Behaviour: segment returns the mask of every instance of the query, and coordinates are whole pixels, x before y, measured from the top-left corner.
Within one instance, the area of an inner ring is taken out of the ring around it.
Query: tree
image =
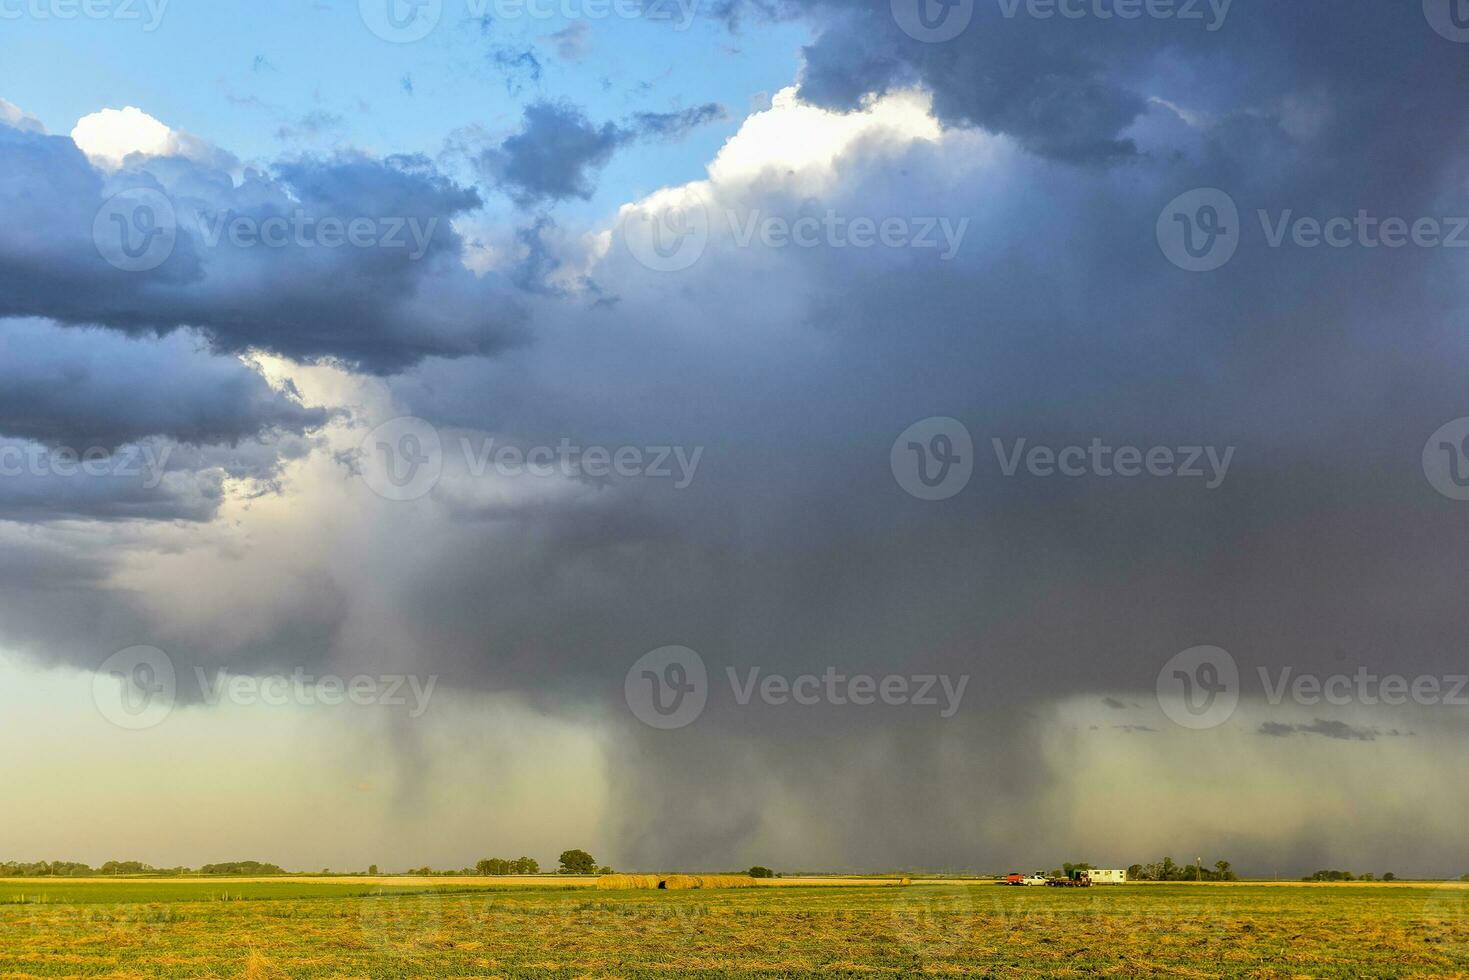
[[[374,864],[369,865],[368,873],[371,875],[378,875],[379,871],[378,869],[378,865]]]
[[[770,868],[762,866],[754,866],[749,869],[748,875],[753,878],[774,878],[774,873]]]
[[[1397,876],[1393,872],[1388,872],[1383,874],[1382,879],[1385,882],[1389,882],[1397,880]]]
[[[559,866],[558,873],[588,875],[596,873],[598,865],[595,859],[586,850],[572,849],[562,852],[559,858]]]

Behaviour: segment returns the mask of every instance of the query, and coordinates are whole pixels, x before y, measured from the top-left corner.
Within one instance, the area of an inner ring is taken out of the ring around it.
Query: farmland
[[[727,890],[591,890],[592,880],[521,879],[295,878],[226,880],[0,881],[0,977],[453,977],[938,975],[1437,976],[1469,973],[1469,891],[1450,885],[1141,884],[1078,890],[1009,888],[986,883],[855,883],[850,879]]]

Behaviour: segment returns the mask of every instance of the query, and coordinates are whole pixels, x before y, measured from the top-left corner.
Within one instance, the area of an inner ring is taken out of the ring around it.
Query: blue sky
[[[0,62],[0,92],[57,132],[67,133],[79,117],[106,107],[137,106],[172,127],[202,137],[250,163],[267,164],[279,157],[350,146],[380,155],[403,153],[441,154],[450,134],[471,126],[502,134],[516,128],[523,105],[536,100],[565,100],[582,107],[593,122],[618,121],[637,111],[667,112],[711,102],[725,106],[728,116],[699,128],[681,142],[642,145],[618,155],[606,169],[594,202],[563,202],[564,214],[589,218],[658,186],[693,179],[760,98],[794,82],[810,29],[796,20],[733,33],[722,22],[698,11],[686,29],[676,29],[680,14],[664,24],[609,15],[598,19],[560,16],[565,4],[545,4],[554,16],[475,20],[463,0],[449,0],[433,32],[414,43],[391,43],[372,34],[352,1],[168,2],[155,30],[145,30],[150,15],[139,0],[137,20],[26,18],[6,22]],[[551,35],[570,27],[580,33],[579,54],[564,59]],[[536,81],[521,56],[530,53],[541,67]]]

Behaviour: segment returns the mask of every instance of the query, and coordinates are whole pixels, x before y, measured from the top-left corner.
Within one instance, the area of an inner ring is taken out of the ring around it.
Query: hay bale
[[[612,874],[600,876],[597,880],[595,888],[605,890],[638,889],[655,889],[660,887],[660,876],[643,874]]]
[[[749,875],[686,875],[612,874],[600,876],[597,880],[596,888],[604,890],[639,889],[658,889],[679,890],[754,887],[759,883]]]
[[[666,875],[658,887],[663,889],[676,890],[753,887],[758,883],[749,875]]]
[[[757,880],[748,875],[705,875],[699,876],[702,888],[732,888],[753,887],[757,885]]]
[[[688,875],[675,875],[664,875],[662,880],[657,887],[661,889],[674,890],[687,890],[701,888],[702,884],[698,876]]]

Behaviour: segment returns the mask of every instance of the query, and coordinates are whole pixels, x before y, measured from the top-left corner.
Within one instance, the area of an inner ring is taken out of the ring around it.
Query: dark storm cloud
[[[98,329],[62,328],[35,320],[0,321],[0,435],[24,438],[52,446],[110,449],[154,435],[197,445],[232,444],[273,431],[301,434],[325,424],[329,416],[322,408],[309,408],[269,386],[261,375],[235,358],[211,356],[195,338],[181,332],[153,341]]]
[[[538,102],[525,107],[521,130],[480,155],[477,162],[483,174],[502,188],[522,207],[570,199],[589,199],[594,191],[593,179],[596,172],[609,161],[616,150],[632,139],[632,134],[611,122],[598,126],[590,121],[580,109],[566,103]]]
[[[421,158],[340,156],[283,161],[271,175],[248,170],[238,187],[227,173],[181,158],[130,158],[128,167],[109,178],[95,170],[71,140],[0,126],[0,203],[9,218],[0,233],[0,316],[42,316],[69,323],[96,324],[133,333],[167,332],[186,325],[199,328],[222,353],[261,349],[304,360],[331,358],[375,372],[392,372],[426,357],[495,352],[514,341],[516,315],[492,278],[479,281],[459,263],[461,242],[450,221],[481,205],[475,191],[455,185]],[[128,188],[147,188],[164,194],[178,222],[178,238],[163,264],[145,271],[123,271],[105,262],[93,235],[99,211],[111,195]],[[258,229],[272,218],[290,228],[365,220],[372,223],[371,245],[318,246],[311,230],[266,247],[261,237],[234,238],[231,222]]]
[[[748,18],[803,16],[814,22],[819,34],[806,49],[800,95],[821,105],[853,110],[867,94],[918,84],[933,91],[936,114],[952,125],[972,125],[1009,136],[1037,154],[1078,163],[1119,162],[1140,152],[1128,129],[1144,114],[1149,97],[1161,94],[1209,112],[1247,116],[1276,111],[1276,100],[1329,92],[1336,111],[1325,125],[1345,138],[1373,126],[1383,135],[1411,127],[1424,137],[1429,116],[1448,107],[1449,91],[1424,89],[1428,75],[1461,80],[1465,69],[1457,47],[1432,33],[1419,8],[1361,2],[1239,0],[1225,5],[1197,4],[1198,18],[1032,16],[1025,0],[975,0],[969,25],[954,38],[934,43],[919,41],[902,30],[893,11],[918,7],[918,0],[793,0],[728,5],[726,16]],[[1072,5],[1085,11],[1114,9],[1104,3]],[[1386,111],[1393,104],[1403,109],[1403,117]]]
[[[1064,777],[1036,755],[1024,708],[1078,695],[1130,691],[1149,708],[1159,669],[1172,653],[1206,642],[1228,648],[1248,679],[1264,664],[1330,671],[1345,662],[1439,673],[1457,666],[1469,615],[1452,587],[1469,540],[1463,509],[1428,486],[1419,457],[1429,432],[1468,411],[1461,329],[1468,306],[1460,253],[1451,249],[1269,248],[1257,215],[1467,215],[1460,116],[1469,59],[1430,30],[1417,7],[1237,4],[1224,31],[1179,39],[1180,25],[981,24],[944,54],[895,35],[886,5],[807,9],[833,45],[817,40],[806,84],[840,107],[903,79],[933,85],[939,113],[1009,137],[997,146],[965,140],[843,162],[841,183],[816,199],[773,174],[711,206],[767,214],[936,215],[973,219],[959,255],[946,264],[914,251],[738,248],[717,233],[691,269],[651,276],[615,248],[593,273],[620,295],[615,332],[544,326],[539,356],[557,365],[554,382],[515,363],[430,365],[403,395],[420,414],[542,441],[669,442],[710,447],[700,481],[679,495],[621,484],[590,513],[543,507],[506,552],[470,538],[447,542],[412,594],[414,646],[451,657],[461,678],[516,685],[549,706],[592,690],[618,705],[625,669],[644,651],[675,642],[700,650],[718,684],[724,668],[968,671],[975,677],[961,723],[853,712],[711,708],[692,730],[655,733],[630,720],[614,786],[630,861],[651,867],[739,857],[773,820],[800,849],[816,838],[838,855],[883,853],[886,867],[963,852],[1002,862],[1016,845],[982,828],[1012,819],[1018,836],[1048,825],[1037,801]],[[1004,477],[991,441],[1083,446],[1095,436],[1119,444],[1236,446],[1236,467],[1218,490],[1150,479]],[[976,474],[966,492],[938,504],[907,498],[887,468],[891,442],[909,423],[935,414],[961,418],[975,436]],[[1231,263],[1207,275],[1182,272],[1161,255],[1153,229],[1164,204],[1183,190],[1223,187],[1239,202],[1244,238]],[[1309,835],[1268,843],[1241,831],[1229,852],[1239,866],[1310,853]],[[1350,739],[1362,726],[1327,718],[1309,734]],[[956,176],[955,158],[969,150],[998,160]],[[1171,743],[1179,733],[1158,723],[1130,745]],[[1126,167],[1056,166],[1036,155],[1095,163],[1126,155]],[[838,46],[852,79],[837,100]],[[1411,851],[1381,842],[1383,856],[1411,864]],[[851,799],[841,779],[880,789]],[[1156,814],[1159,841],[1171,840],[1168,814]],[[1014,724],[970,725],[994,711]]]
[[[589,120],[582,110],[568,103],[541,101],[525,107],[521,129],[495,146],[483,150],[473,159],[485,180],[500,187],[522,208],[571,199],[589,199],[595,191],[595,176],[618,150],[640,139],[677,141],[694,128],[725,116],[724,107],[711,103],[684,110],[663,113],[637,112],[624,125],[608,122],[598,125]]]

